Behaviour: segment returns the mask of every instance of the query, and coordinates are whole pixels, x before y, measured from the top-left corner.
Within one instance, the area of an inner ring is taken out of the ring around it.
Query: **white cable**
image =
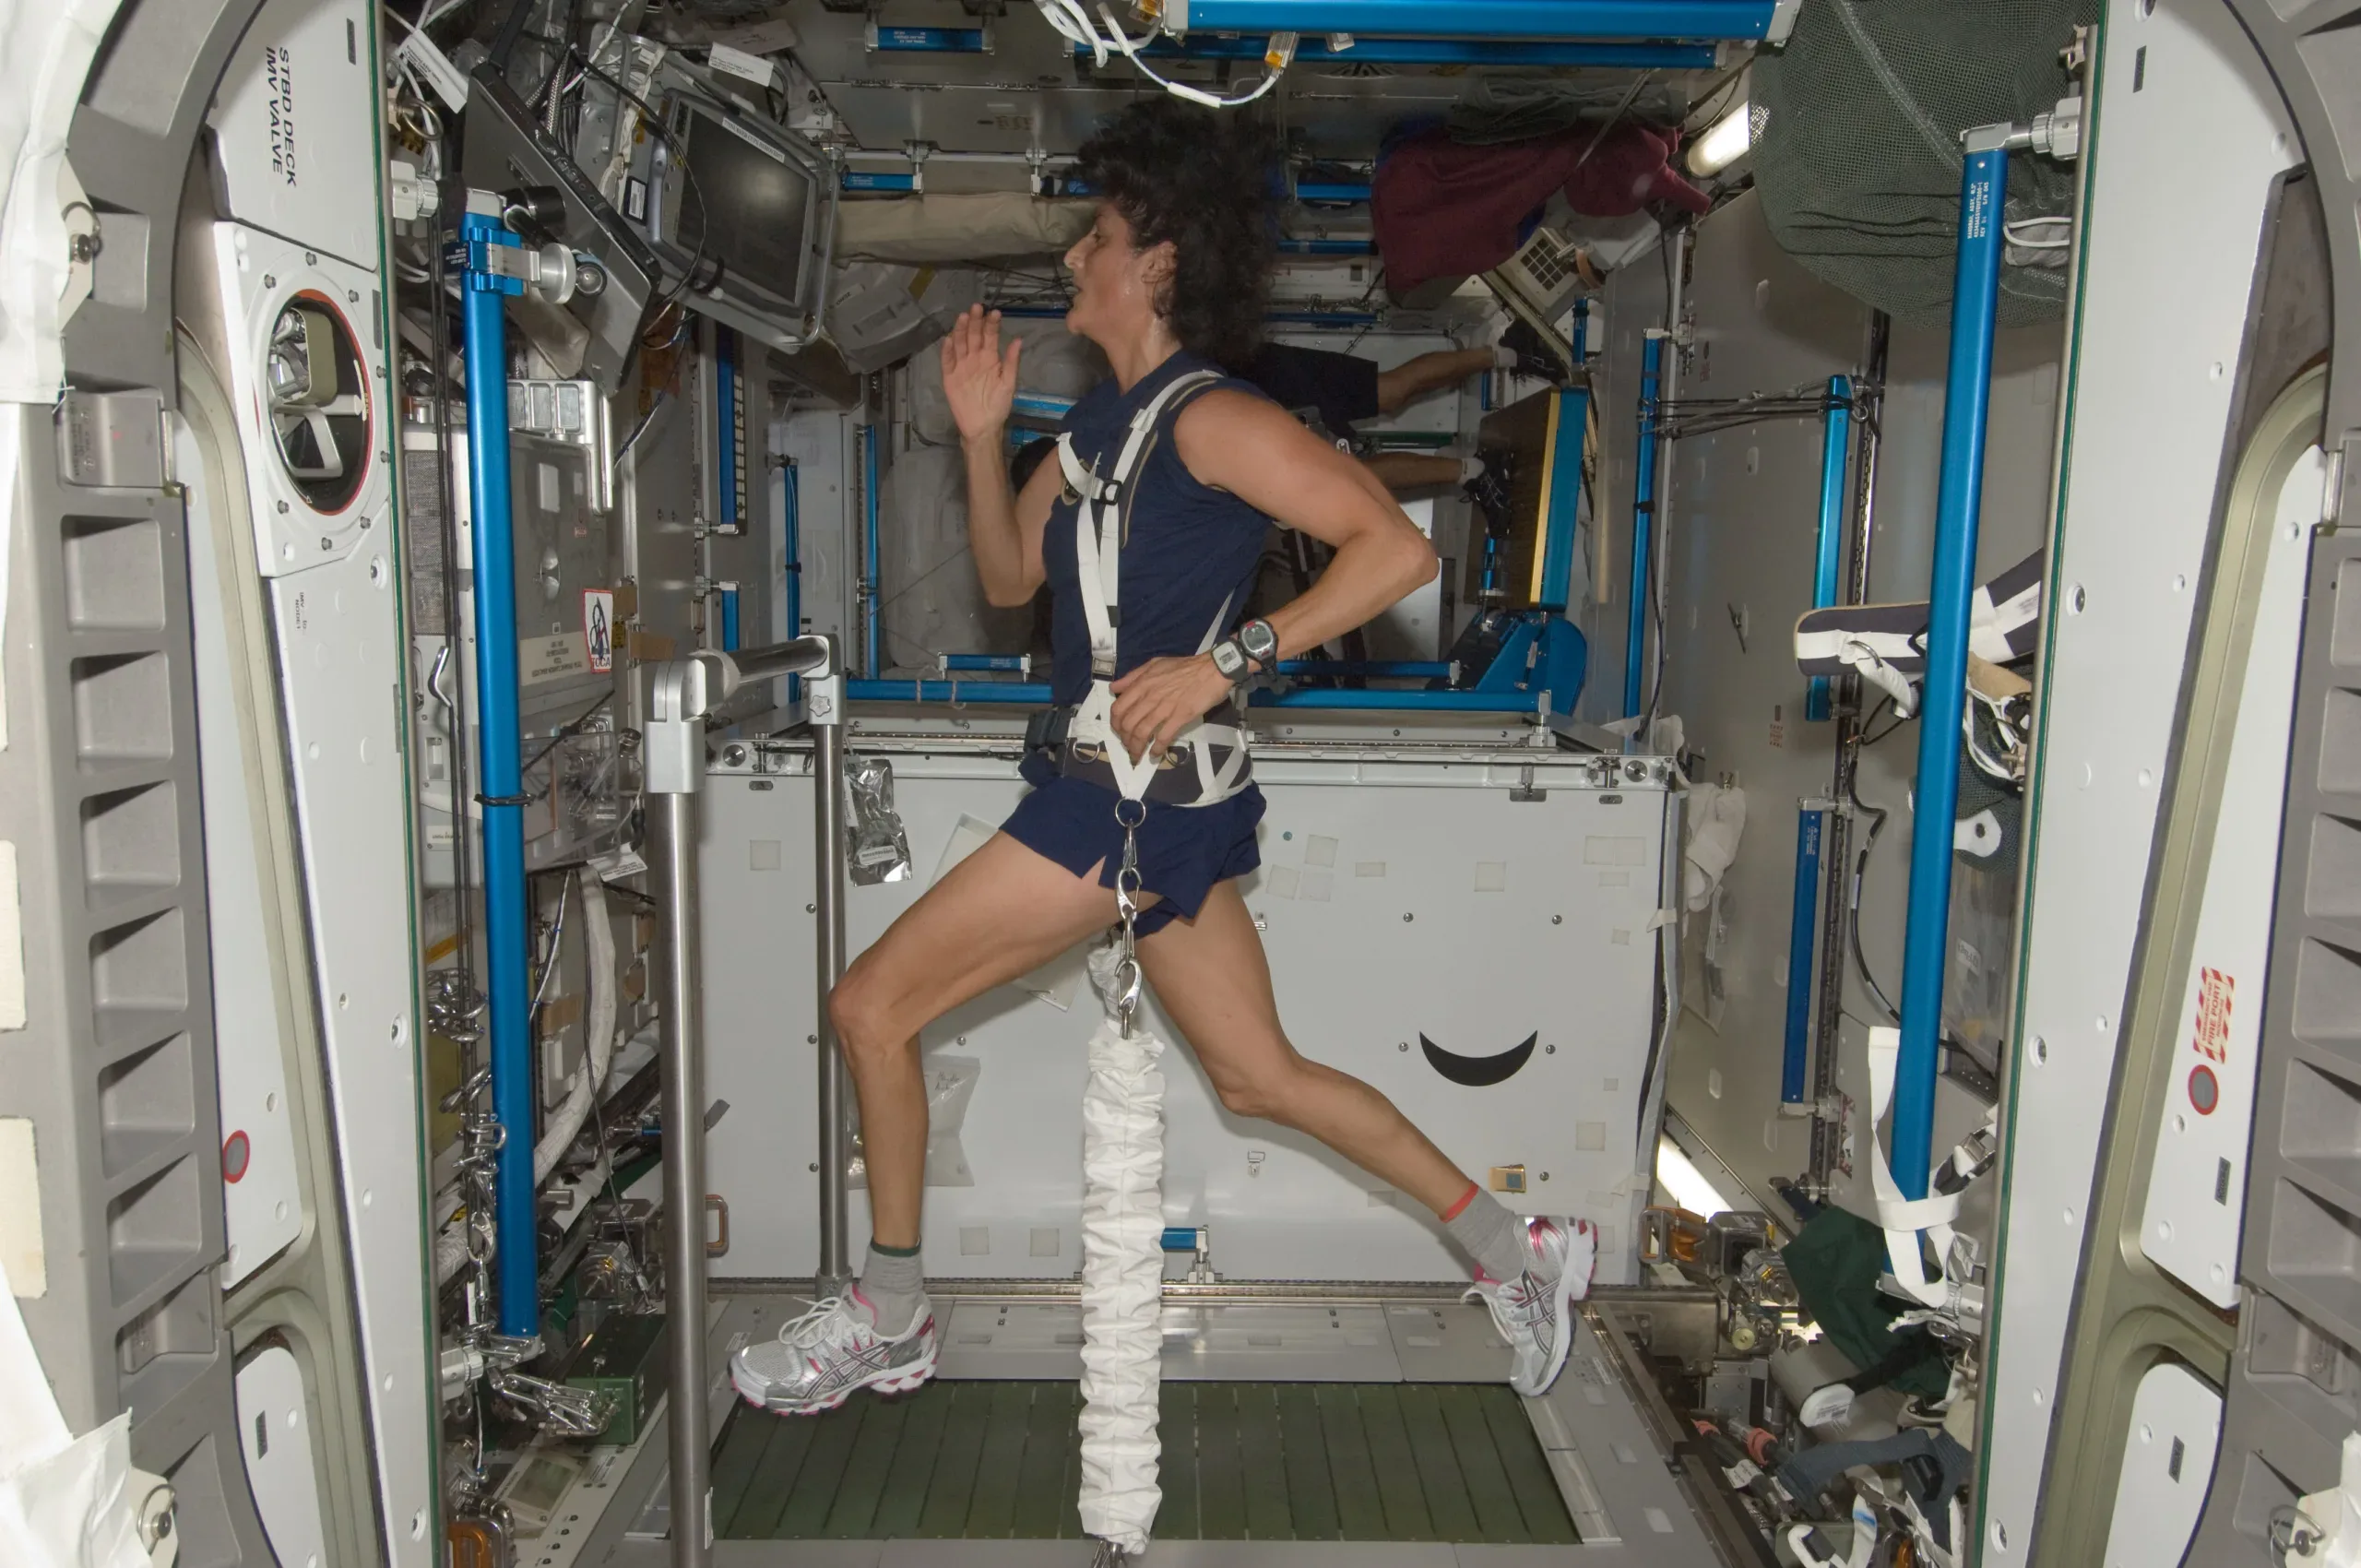
[[[1134,1556],[1145,1551],[1160,1502],[1158,1415],[1162,1332],[1160,1323],[1163,1138],[1161,1042],[1135,1025],[1127,1039],[1112,1009],[1120,949],[1108,945],[1090,954],[1089,969],[1109,1011],[1088,1043],[1089,1076],[1083,1101],[1085,1194],[1082,1224],[1083,1350],[1079,1516],[1084,1532]]]
[[[605,883],[594,875],[582,880],[588,998],[584,1055],[569,1083],[566,1098],[552,1115],[534,1151],[535,1185],[546,1181],[590,1116],[607,1079],[615,1045],[618,1005],[614,970],[616,954]]]
[[[1175,96],[1215,109],[1237,108],[1256,101],[1275,85],[1284,67],[1275,67],[1250,91],[1229,99],[1162,77],[1138,53],[1163,34],[1160,23],[1138,39],[1128,37],[1105,4],[1097,8],[1104,33],[1078,0],[1034,0],[1038,10],[1056,31],[1070,42],[1090,49],[1097,65],[1104,68],[1111,53],[1121,55],[1140,73]]]

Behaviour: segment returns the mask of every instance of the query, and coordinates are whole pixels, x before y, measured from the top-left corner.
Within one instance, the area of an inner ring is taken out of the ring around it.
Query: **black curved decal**
[[[1537,1031],[1512,1049],[1488,1057],[1471,1057],[1443,1050],[1421,1033],[1418,1039],[1427,1060],[1437,1072],[1449,1080],[1465,1087],[1489,1087],[1506,1081],[1523,1067],[1534,1052],[1537,1039]]]

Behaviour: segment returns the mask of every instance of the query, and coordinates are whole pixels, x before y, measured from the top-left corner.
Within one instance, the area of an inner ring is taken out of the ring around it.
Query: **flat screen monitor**
[[[706,264],[699,283],[710,278],[737,282],[785,302],[800,303],[804,298],[804,273],[811,256],[810,232],[814,208],[813,182],[807,172],[789,164],[785,154],[741,127],[692,104],[682,119],[681,140],[694,180],[682,182],[675,244],[702,248]]]
[[[693,65],[668,57],[655,71],[650,101],[667,134],[636,137],[618,204],[626,218],[642,228],[689,306],[789,352],[805,347],[818,336],[835,206],[835,186],[828,163],[804,137],[736,103]]]

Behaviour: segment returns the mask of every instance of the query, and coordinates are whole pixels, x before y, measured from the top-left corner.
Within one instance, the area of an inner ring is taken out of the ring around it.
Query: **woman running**
[[[785,1414],[833,1409],[858,1388],[913,1389],[934,1372],[938,1334],[919,1267],[920,1213],[928,1123],[918,1038],[928,1024],[1109,927],[1130,826],[1139,875],[1138,956],[1147,980],[1230,1111],[1302,1131],[1434,1211],[1477,1266],[1474,1287],[1514,1351],[1513,1386],[1538,1394],[1564,1364],[1569,1305],[1587,1291],[1596,1241],[1587,1222],[1513,1217],[1369,1084],[1299,1054],[1281,1028],[1264,952],[1237,881],[1255,869],[1263,799],[1247,772],[1237,705],[1254,678],[1368,622],[1436,574],[1434,552],[1370,473],[1220,366],[1252,355],[1268,293],[1270,145],[1251,123],[1161,97],[1129,107],[1084,146],[1075,173],[1100,200],[1093,228],[1064,257],[1074,282],[1067,326],[1102,349],[1114,374],[1068,414],[1058,451],[1013,493],[1004,449],[1022,343],[1001,344],[998,314],[970,311],[942,345],[945,388],[966,451],[971,549],[991,603],[1019,607],[1051,588],[1055,712],[1022,768],[1033,789],[991,840],[956,866],[853,963],[827,1003],[859,1099],[873,1235],[858,1284],[732,1360],[736,1386],[751,1403]],[[1235,623],[1273,519],[1330,545],[1335,556],[1314,588],[1261,622]]]

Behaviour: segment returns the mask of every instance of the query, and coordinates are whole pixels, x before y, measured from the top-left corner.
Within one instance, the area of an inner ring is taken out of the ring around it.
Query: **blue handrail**
[[[1623,699],[1623,717],[1633,718],[1641,714],[1647,612],[1650,600],[1650,575],[1657,446],[1656,412],[1664,339],[1652,332],[1643,343],[1637,448],[1633,476],[1633,513]]]
[[[1837,603],[1845,528],[1845,493],[1851,424],[1851,381],[1842,374],[1830,377],[1827,393],[1829,404],[1824,415],[1822,467],[1812,602],[1814,608],[1826,608]],[[1809,681],[1804,712],[1807,721],[1826,721],[1831,716],[1831,678],[1814,675]]]
[[[1818,920],[1824,813],[1817,808],[1799,809],[1792,901],[1781,1084],[1782,1103],[1800,1106],[1806,1099],[1807,1069],[1812,1016],[1810,1004],[1814,972],[1813,962]]]
[[[2001,255],[2007,126],[1987,126],[1966,137],[1930,591],[1930,608],[1916,778],[1900,1028],[1892,1140],[1892,1170],[1904,1198],[1924,1198],[1929,1175],[1943,995],[1971,605],[1974,590],[1990,377]]]
[[[1446,6],[1432,0],[1169,0],[1163,14],[1168,30],[1178,34],[1297,32],[1307,35],[1419,35],[1446,31],[1453,38],[1477,40],[1778,41],[1771,36],[1778,8],[1773,0],[1453,0]]]
[[[500,1332],[527,1338],[540,1332],[533,1160],[537,1086],[531,1036],[527,878],[523,841],[517,633],[504,296],[521,292],[521,282],[494,272],[493,252],[521,243],[498,216],[497,200],[471,192],[459,226],[463,247],[463,331],[470,502],[487,979],[487,1011],[492,1108],[504,1135],[495,1166],[494,1206]]]

